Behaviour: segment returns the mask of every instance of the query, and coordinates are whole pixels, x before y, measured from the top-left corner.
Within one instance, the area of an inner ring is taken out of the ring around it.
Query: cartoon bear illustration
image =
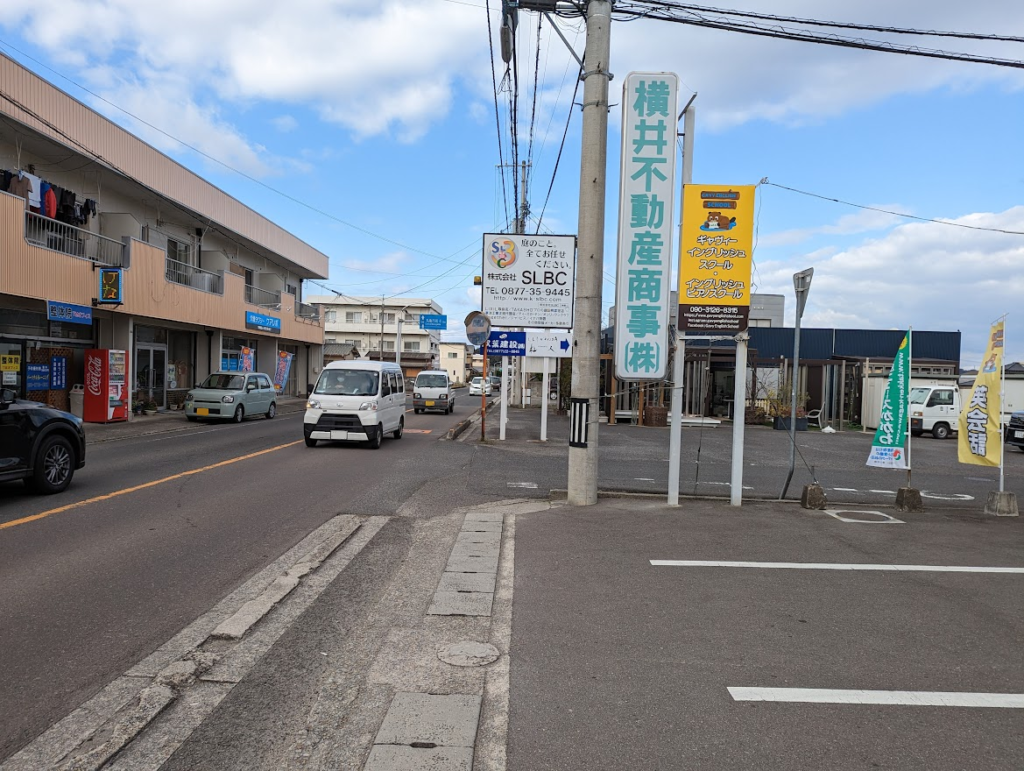
[[[736,217],[726,218],[725,215],[717,211],[709,211],[707,219],[704,225],[704,230],[728,230],[735,226]]]

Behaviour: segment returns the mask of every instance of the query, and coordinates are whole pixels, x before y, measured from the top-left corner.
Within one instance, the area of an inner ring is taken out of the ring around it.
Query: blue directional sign
[[[488,354],[494,356],[526,356],[526,332],[516,332],[492,331],[488,339]]]
[[[419,328],[425,330],[447,330],[447,316],[435,314],[421,314],[419,317]]]

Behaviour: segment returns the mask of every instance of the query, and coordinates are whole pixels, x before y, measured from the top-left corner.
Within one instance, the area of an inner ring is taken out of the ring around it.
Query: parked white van
[[[454,396],[451,381],[447,372],[442,370],[424,370],[417,375],[414,386],[413,401],[414,412],[418,414],[426,410],[435,410],[450,413],[454,410]]]
[[[930,432],[935,439],[946,439],[957,427],[961,406],[960,392],[956,383],[950,384],[917,386],[911,388],[909,397],[911,434],[918,437],[924,432]]]
[[[404,430],[405,386],[402,369],[394,363],[357,360],[329,362],[321,373],[308,399],[303,426],[305,442],[308,447],[314,447],[319,440],[338,441],[366,441],[373,450],[379,448],[384,434],[389,433],[396,439],[401,439]]]

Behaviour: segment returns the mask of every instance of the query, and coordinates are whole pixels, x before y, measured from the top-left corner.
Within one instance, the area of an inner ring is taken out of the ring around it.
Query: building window
[[[357,347],[360,345],[360,341],[351,339],[347,339],[343,341],[345,342],[343,343],[348,344]]]
[[[458,353],[456,352],[449,352],[448,354],[448,358],[451,359],[458,359]]]
[[[346,323],[362,323],[362,312],[350,312],[345,312],[345,319]]]
[[[335,323],[337,320],[337,311],[333,310],[328,310],[325,314],[325,321],[328,323]]]
[[[337,339],[333,337],[326,337],[325,342],[330,343],[336,343]]]
[[[381,314],[383,318],[383,323],[388,324],[394,324],[396,320],[396,313],[388,313],[384,312],[386,313]]]
[[[403,350],[407,352],[420,352],[420,341],[407,341],[403,343]]]
[[[383,341],[383,351],[395,351],[395,341]]]
[[[185,264],[190,264],[190,246],[182,242],[169,238],[167,240],[167,257],[172,260]]]

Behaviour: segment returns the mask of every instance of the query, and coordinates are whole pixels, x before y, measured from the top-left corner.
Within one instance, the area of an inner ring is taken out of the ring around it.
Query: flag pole
[[[906,394],[904,400],[904,405],[907,415],[906,438],[907,474],[907,489],[912,487],[911,481],[912,473],[911,450],[912,433],[911,430],[911,411],[909,401],[909,395],[911,390],[912,376],[912,326],[908,326],[907,341],[908,339],[908,361],[907,384]]]
[[[1005,391],[1006,345],[1006,326],[1004,322],[1003,326],[1002,355],[1000,358],[1001,364],[1000,399],[999,408],[999,413],[997,417],[1000,440],[1000,461],[999,492],[1004,493],[1004,471],[1005,449],[1005,433],[1002,422],[1002,414],[1005,402]]]

